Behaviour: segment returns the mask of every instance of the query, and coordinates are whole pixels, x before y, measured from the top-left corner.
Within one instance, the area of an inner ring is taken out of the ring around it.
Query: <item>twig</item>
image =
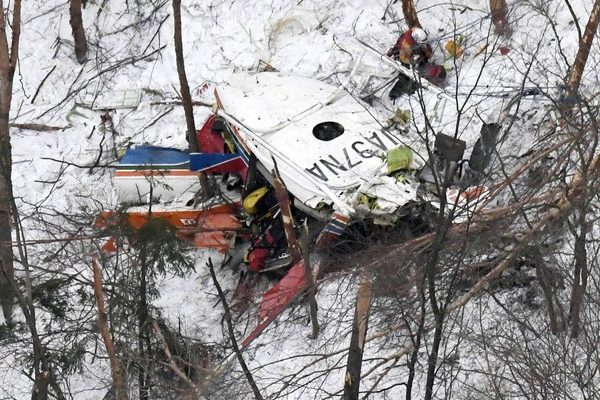
[[[173,358],[167,343],[156,321],[152,321],[153,326],[156,333],[162,345],[164,354],[167,358],[168,364],[175,374],[187,384],[193,391],[196,398],[199,399],[202,397],[201,388],[186,375],[177,364]]]
[[[56,68],[56,65],[53,66],[53,67],[46,75],[42,80],[37,89],[31,101],[31,104],[33,104],[41,89],[45,82],[52,73]]]
[[[135,135],[144,131],[155,124],[161,119],[172,111],[173,111],[174,108],[173,107],[169,107],[168,109],[159,115],[149,123],[134,134]]]
[[[254,394],[255,400],[263,400],[263,398],[250,371],[243,358],[243,356],[236,340],[231,317],[230,309],[225,296],[215,274],[211,258],[210,257],[207,263],[213,282],[218,293],[219,298],[224,309],[225,314],[224,316],[227,326],[230,339],[239,363],[250,386]]]
[[[316,300],[317,289],[316,288],[315,277],[312,270],[309,243],[309,236],[307,220],[305,220],[302,226],[300,244],[301,253],[304,265],[307,288],[307,295],[309,306],[309,311],[312,329],[311,339],[317,339],[320,329],[318,318],[318,306]]]
[[[581,42],[583,37],[580,25],[576,15],[569,1],[570,0],[564,0],[569,11],[573,19],[573,21],[577,30],[578,34],[578,38],[579,42]]]
[[[161,101],[151,102],[150,105],[183,105],[183,102],[179,100],[167,100],[165,101]],[[206,102],[198,101],[192,101],[192,105],[197,106],[212,107],[212,104]]]
[[[70,99],[80,91],[86,87],[91,81],[101,76],[106,73],[125,66],[130,64],[134,64],[139,61],[146,59],[163,50],[168,45],[164,45],[159,48],[147,54],[138,57],[132,56],[119,61],[112,65],[98,72],[89,78],[86,83],[74,89],[70,89],[63,99],[55,105],[47,110],[38,117],[40,118],[46,115],[59,107],[64,103]],[[83,66],[80,72],[74,82],[77,81],[83,70]],[[72,83],[71,87],[74,85]]]
[[[54,158],[48,157],[43,157],[40,159],[44,160],[48,160],[71,166],[75,166],[75,167],[84,169],[103,168],[118,168],[114,165],[105,164],[101,165],[82,165],[63,160],[59,160]]]
[[[149,40],[148,44],[144,49],[141,53],[145,53],[149,48],[154,40],[159,34],[163,24],[169,18],[170,14],[167,14],[160,22],[154,34],[150,40]]]
[[[480,279],[464,294],[448,305],[445,312],[448,314],[455,312],[463,307],[474,297],[484,289],[495,279],[503,273],[526,248],[528,243],[530,243],[545,232],[549,226],[565,220],[573,211],[574,205],[583,194],[586,188],[586,179],[592,175],[597,177],[600,172],[600,156],[596,156],[585,172],[577,174],[569,186],[556,206],[548,211],[542,219],[531,228],[524,232],[522,237],[519,242],[512,251],[503,258],[496,266]],[[366,377],[379,367],[390,361],[403,356],[413,349],[415,343],[409,343],[405,347],[394,353],[383,358],[361,376]],[[435,327],[435,321],[432,321],[424,327],[424,332],[432,331]],[[367,339],[368,341],[381,334],[379,334]]]
[[[68,129],[69,127],[68,125],[64,126],[54,126],[42,124],[34,123],[10,123],[9,126],[15,128],[26,130],[31,130],[43,132],[56,131]]]

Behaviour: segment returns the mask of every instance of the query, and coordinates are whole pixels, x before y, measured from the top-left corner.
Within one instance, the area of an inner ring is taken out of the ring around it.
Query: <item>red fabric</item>
[[[403,46],[407,46],[412,47],[417,45],[416,41],[413,39],[411,30],[409,30],[400,35],[395,45],[390,49],[388,51],[387,55],[396,59],[398,59],[398,54],[400,50]]]
[[[400,48],[404,45],[408,45],[412,47],[419,45],[417,43],[412,36],[412,30],[409,29],[409,30],[405,32],[401,35],[400,36],[396,44],[397,47]]]
[[[225,147],[224,139],[221,134],[212,131],[212,127],[215,120],[215,116],[211,115],[205,122],[203,126],[197,133],[197,137],[199,144],[200,148],[200,152],[205,153],[224,153]]]
[[[432,63],[428,63],[423,66],[423,71],[422,76],[426,79],[432,83],[436,85],[441,85],[445,80],[446,76],[446,72],[443,66],[437,65]]]
[[[249,266],[249,270],[253,272],[259,272],[264,266],[266,260],[270,254],[270,250],[266,248],[255,248],[249,252],[248,256]]]
[[[419,64],[423,62],[427,62],[432,56],[432,48],[427,44],[418,44],[414,39],[412,35],[412,30],[408,30],[401,35],[394,46],[388,51],[387,55],[405,64]],[[419,60],[413,60],[413,55],[419,55]]]

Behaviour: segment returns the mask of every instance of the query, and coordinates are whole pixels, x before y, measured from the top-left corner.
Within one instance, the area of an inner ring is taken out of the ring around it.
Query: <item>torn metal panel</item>
[[[327,204],[340,211],[353,214],[356,190],[367,182],[378,185],[391,185],[390,190],[395,191],[396,196],[385,211],[391,213],[416,200],[416,182],[406,180],[386,180],[387,172],[386,156],[388,151],[403,144],[403,140],[390,131],[385,130],[363,103],[338,88],[314,79],[273,72],[234,75],[228,82],[218,86],[215,93],[223,115],[231,125],[238,140],[244,144],[267,170],[273,169],[273,157],[277,162],[281,175],[292,195],[307,206],[317,210],[320,204]]]

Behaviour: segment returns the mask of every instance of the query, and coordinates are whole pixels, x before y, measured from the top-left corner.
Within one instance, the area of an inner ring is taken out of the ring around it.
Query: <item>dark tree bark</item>
[[[310,318],[312,326],[312,334],[311,336],[314,340],[318,335],[320,329],[317,317],[316,287],[311,266],[310,256],[310,252],[308,248],[308,228],[306,224],[304,225],[301,243],[298,241],[296,232],[297,228],[293,218],[289,195],[287,188],[281,179],[276,165],[272,172],[273,180],[273,184],[280,209],[289,250],[294,264],[303,260],[306,279]]]
[[[586,198],[583,198],[579,207],[578,226],[575,233],[574,254],[574,262],[573,283],[571,293],[569,311],[569,317],[571,324],[571,338],[578,338],[581,329],[580,312],[587,286],[589,271],[587,260],[587,251],[586,247],[587,233],[589,230],[588,224],[586,220],[587,212],[585,205]]]
[[[138,376],[138,391],[140,400],[149,400],[149,391],[148,382],[149,378],[147,360],[149,360],[150,346],[148,327],[149,317],[147,299],[147,284],[148,262],[146,248],[147,244],[143,243],[140,253],[140,277],[139,298],[137,314],[138,330],[138,351],[139,355]]]
[[[495,31],[498,35],[507,36],[510,34],[510,30],[508,22],[508,11],[507,7],[506,0],[490,0],[491,19],[494,26]]]
[[[420,298],[420,311],[419,322],[416,333],[413,337],[412,341],[413,345],[413,350],[407,365],[409,372],[406,387],[405,400],[412,400],[412,390],[414,382],[417,362],[418,360],[422,337],[424,332],[425,324],[426,307],[425,284],[425,274],[423,278],[418,286],[418,290]]]
[[[555,335],[563,330],[562,325],[557,315],[557,306],[554,301],[554,294],[548,277],[548,273],[545,266],[542,264],[536,266],[536,275],[540,284],[542,291],[548,314],[550,329],[551,333]]]
[[[12,308],[14,303],[15,293],[11,227],[12,187],[11,177],[12,161],[9,122],[9,117],[12,97],[13,81],[14,74],[18,59],[21,17],[21,0],[15,0],[13,4],[12,21],[10,25],[12,29],[12,35],[9,49],[9,42],[7,36],[7,16],[4,11],[4,2],[0,0],[0,299],[5,318],[9,324],[12,320]]]
[[[429,263],[427,271],[427,278],[429,298],[435,321],[435,326],[432,346],[428,356],[428,363],[426,384],[424,400],[431,400],[433,397],[433,388],[437,370],[439,349],[441,344],[445,314],[444,309],[439,307],[436,295],[435,270],[439,253],[439,251],[434,253],[433,257],[435,260]]]
[[[299,262],[302,258],[297,238],[295,225],[292,214],[289,196],[287,189],[280,177],[277,167],[276,166],[272,172],[274,189],[280,207],[284,230],[287,239],[288,247],[293,263]]]
[[[83,29],[82,8],[82,0],[70,0],[70,23],[74,40],[75,54],[78,62],[83,65],[87,60],[87,55],[88,47],[84,27]]]
[[[427,361],[428,365],[424,400],[431,400],[433,397],[433,392],[437,371],[439,350],[441,344],[446,312],[447,302],[441,302],[438,300],[437,275],[437,270],[440,259],[440,255],[444,248],[443,244],[447,236],[452,220],[452,212],[446,217],[443,211],[446,207],[446,199],[443,195],[440,202],[440,210],[437,215],[436,222],[436,230],[434,240],[432,244],[431,251],[425,270],[425,278],[427,285],[427,293],[434,320],[434,334],[432,344],[429,352]],[[441,193],[445,193],[449,184],[445,179],[438,189]],[[446,301],[450,298],[451,289],[449,287],[446,297]]]
[[[413,0],[402,0],[402,8],[406,23],[409,28],[417,27],[420,28],[422,27],[418,18],[416,9]]]
[[[193,106],[188,83],[185,68],[183,52],[181,25],[181,0],[173,0],[174,24],[174,39],[176,62],[181,91],[181,96],[183,104],[185,115],[187,130],[187,137],[191,152],[199,152],[199,144],[197,139],[193,111]]]
[[[316,286],[315,277],[313,274],[313,269],[311,265],[311,259],[308,239],[309,235],[307,222],[306,224],[306,220],[302,227],[301,242],[301,251],[304,264],[307,287],[307,298],[309,305],[310,321],[311,319],[312,331],[311,338],[316,339],[319,334],[320,328],[318,320],[318,308],[316,300]]]
[[[359,396],[361,369],[364,347],[368,325],[369,312],[372,293],[372,286],[370,282],[362,282],[358,288],[352,333],[344,383],[344,391],[343,400],[358,400]]]
[[[595,0],[593,8],[587,24],[581,42],[580,40],[579,49],[567,80],[566,89],[566,97],[570,98],[576,95],[580,85],[583,72],[588,58],[592,43],[597,31],[600,20],[600,0]]]

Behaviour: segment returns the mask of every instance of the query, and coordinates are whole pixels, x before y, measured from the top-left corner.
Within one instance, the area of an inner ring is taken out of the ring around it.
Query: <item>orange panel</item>
[[[231,234],[225,232],[216,231],[212,232],[205,232],[197,233],[194,237],[193,243],[195,247],[200,248],[206,248],[215,249],[220,251],[224,253],[228,250],[230,245],[230,241],[227,237],[231,237]]]

